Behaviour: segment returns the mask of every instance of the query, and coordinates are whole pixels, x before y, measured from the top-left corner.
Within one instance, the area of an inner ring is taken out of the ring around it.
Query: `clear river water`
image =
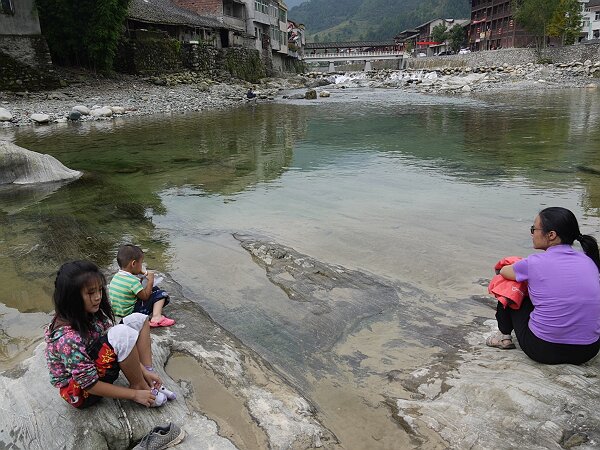
[[[0,189],[0,270],[1,302],[22,312],[51,311],[52,280],[59,265],[70,258],[88,258],[105,267],[113,265],[117,246],[124,242],[136,242],[146,250],[148,267],[169,273],[215,320],[267,358],[289,320],[288,299],[231,235],[237,233],[263,236],[319,260],[374,274],[390,281],[408,283],[425,292],[432,303],[465,302],[472,316],[494,316],[491,309],[468,299],[486,294],[485,281],[491,277],[492,267],[501,256],[531,253],[529,228],[537,211],[551,205],[564,206],[576,212],[583,233],[600,236],[600,92],[587,90],[538,91],[482,96],[435,97],[392,90],[338,90],[330,99],[264,104],[217,112],[122,119],[0,130],[0,136],[28,149],[53,155],[68,167],[85,172],[82,178],[69,184]],[[384,373],[401,366],[415,370],[428,359],[427,349],[412,353],[392,346],[399,320],[393,314],[354,330],[335,347],[336,355],[360,354],[362,372],[340,366],[336,374],[310,373],[295,381],[321,410],[324,423],[334,431],[346,448],[391,448],[406,439],[383,403],[385,398],[404,395],[401,388],[390,387]],[[440,327],[470,322],[473,317],[446,317]],[[284,358],[275,361],[282,372],[288,372]],[[290,355],[288,364],[297,364],[298,355]]]

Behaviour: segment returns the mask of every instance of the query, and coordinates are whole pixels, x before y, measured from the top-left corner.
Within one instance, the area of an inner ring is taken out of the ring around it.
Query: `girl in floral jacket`
[[[46,355],[51,384],[58,388],[63,399],[76,408],[84,408],[95,403],[102,397],[132,400],[146,406],[159,406],[165,403],[168,397],[174,398],[174,394],[166,389],[152,367],[150,332],[147,315],[135,313],[124,318],[120,324],[114,326],[114,318],[108,298],[105,278],[96,265],[88,261],[75,261],[64,264],[59,270],[55,282],[54,302],[55,316],[46,329],[45,340],[47,344]],[[121,369],[129,382],[129,387],[113,385],[119,374]]]

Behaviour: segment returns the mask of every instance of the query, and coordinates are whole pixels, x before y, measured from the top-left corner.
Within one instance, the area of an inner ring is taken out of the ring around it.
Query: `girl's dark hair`
[[[575,240],[579,241],[586,255],[592,259],[600,271],[600,258],[598,246],[596,239],[589,235],[581,235],[576,217],[570,210],[560,207],[550,207],[540,211],[539,215],[543,231],[547,233],[554,230],[564,244],[572,245]]]
[[[96,314],[109,319],[114,322],[114,317],[106,289],[106,280],[104,276],[100,271],[97,265],[89,261],[82,260],[69,262],[62,265],[57,273],[53,298],[55,309],[55,319],[66,322],[74,329],[84,336],[89,334],[91,323],[91,317],[85,310],[81,290],[93,280],[99,281],[102,291],[102,296],[99,310]]]

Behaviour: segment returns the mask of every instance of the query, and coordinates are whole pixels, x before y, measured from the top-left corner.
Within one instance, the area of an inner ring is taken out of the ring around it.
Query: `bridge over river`
[[[320,63],[325,62],[329,63],[329,72],[334,72],[336,62],[349,62],[364,61],[364,71],[372,70],[372,62],[383,60],[398,60],[398,69],[403,67],[404,52],[399,50],[395,42],[391,41],[356,41],[354,42],[339,42],[307,43],[305,46],[304,61],[308,63]]]

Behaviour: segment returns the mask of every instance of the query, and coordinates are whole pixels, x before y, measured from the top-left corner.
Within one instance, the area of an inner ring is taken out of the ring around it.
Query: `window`
[[[595,14],[595,21],[596,21],[600,20],[600,11],[596,11]]]
[[[269,5],[266,0],[255,0],[255,10],[262,13],[267,14],[269,13]]]
[[[0,0],[0,13],[4,14],[13,15],[15,14],[14,9],[13,0]]]

